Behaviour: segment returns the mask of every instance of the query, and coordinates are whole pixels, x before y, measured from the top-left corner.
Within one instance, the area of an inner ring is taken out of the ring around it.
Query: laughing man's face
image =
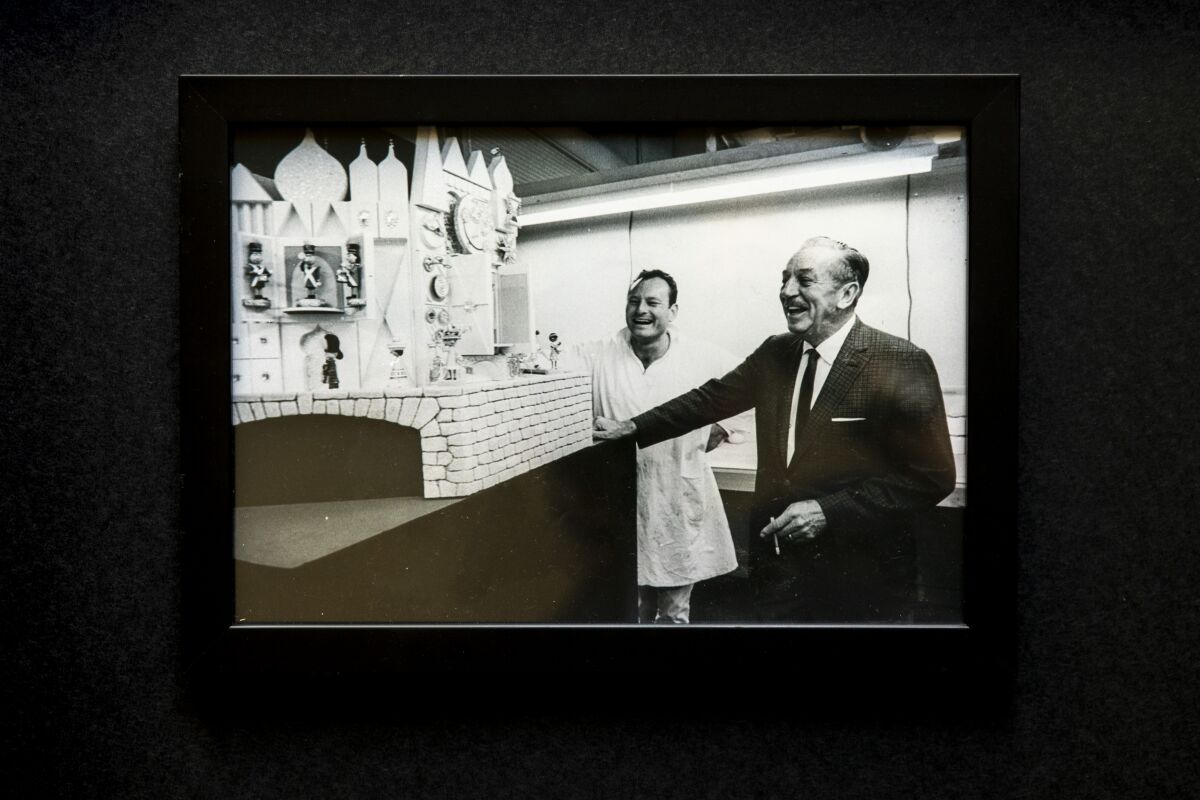
[[[628,295],[625,316],[631,339],[645,343],[655,341],[665,334],[668,326],[675,318],[678,306],[670,304],[669,298],[670,292],[669,285],[659,277],[643,279]]]
[[[808,247],[797,252],[789,261],[782,274],[782,283],[779,295],[789,331],[801,336],[811,344],[818,345],[838,329],[846,318],[859,290],[858,282],[841,283],[836,275],[841,262],[835,250],[819,247]]]

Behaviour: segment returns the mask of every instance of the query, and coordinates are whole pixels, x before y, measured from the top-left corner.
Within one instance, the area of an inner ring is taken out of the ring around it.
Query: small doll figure
[[[515,229],[517,226],[517,220],[519,216],[521,204],[521,199],[514,195],[510,195],[504,198],[506,222],[505,227],[509,229]]]
[[[393,340],[388,343],[387,349],[392,355],[389,371],[389,385],[402,387],[409,386],[408,375],[403,358],[406,346],[402,341]]]
[[[498,267],[514,263],[516,259],[516,234],[513,232],[503,232],[498,235],[496,248],[497,248]]]
[[[258,243],[251,243],[248,250],[247,263],[244,270],[249,282],[249,286],[253,294],[252,298],[243,299],[243,305],[254,308],[266,308],[270,306],[270,301],[262,295],[262,289],[269,281],[271,272],[263,266],[262,245]]]
[[[343,358],[343,354],[340,349],[340,340],[335,334],[325,334],[326,345],[325,350],[325,361],[322,367],[322,383],[326,384],[330,390],[337,389],[340,385],[335,361]]]
[[[315,260],[315,249],[313,245],[305,244],[303,247],[303,253],[299,256],[298,265],[302,269],[304,276],[304,284],[309,293],[309,298],[315,299],[315,290],[321,286],[321,283],[317,276],[319,267]]]
[[[343,284],[348,288],[347,305],[352,306],[361,306],[366,303],[356,295],[359,285],[358,277],[360,268],[359,259],[359,246],[354,244],[348,244],[346,256],[336,274],[337,281]]]
[[[263,299],[261,292],[263,287],[268,283],[272,273],[263,266],[262,244],[252,243],[249,247],[248,259],[245,271],[249,279],[251,289],[254,293],[254,299]]]
[[[458,368],[461,362],[461,358],[456,354],[451,351],[447,351],[447,358],[444,369],[444,380],[449,381],[453,381],[458,380]]]
[[[461,358],[455,351],[455,346],[460,340],[467,329],[451,325],[440,330],[437,338],[444,349],[442,380],[451,381],[458,379],[458,368],[462,362]]]
[[[549,352],[548,356],[551,370],[556,372],[558,361],[562,347],[562,343],[557,334],[552,332],[548,335],[549,345]]]

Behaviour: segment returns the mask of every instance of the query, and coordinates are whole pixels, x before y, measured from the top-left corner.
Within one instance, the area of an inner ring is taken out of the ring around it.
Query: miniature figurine
[[[501,266],[514,263],[516,258],[516,234],[513,232],[501,232],[497,238],[497,261],[496,266]]]
[[[462,360],[453,349],[467,329],[451,325],[441,330],[439,338],[445,349],[445,363],[443,375],[443,379],[449,381],[458,379],[458,367]]]
[[[546,344],[542,346],[542,335],[540,330],[535,330],[535,348],[531,357],[532,364],[524,370],[536,374],[546,374],[556,368],[556,363],[561,351],[561,346],[557,333],[550,333],[546,338]]]
[[[528,360],[528,355],[524,353],[510,353],[507,359],[508,370],[510,377],[518,377],[521,373],[523,365]]]
[[[388,349],[393,357],[390,365],[389,376],[389,384],[395,387],[406,387],[411,384],[408,378],[408,374],[404,364],[403,357],[406,347],[404,343],[393,339],[388,345]]]
[[[263,265],[262,244],[252,242],[249,246],[245,271],[253,297],[244,299],[242,304],[248,307],[265,308],[270,307],[270,300],[262,296],[262,289],[269,281],[272,273]]]
[[[303,275],[303,286],[307,292],[307,296],[296,301],[295,305],[303,307],[321,307],[330,305],[326,299],[317,297],[316,290],[323,285],[319,277],[322,261],[319,261],[316,255],[314,245],[304,243],[302,253],[298,256],[297,265]]]
[[[299,264],[304,274],[304,278],[305,288],[309,290],[309,297],[315,297],[315,290],[321,286],[321,283],[317,276],[319,267],[315,262],[314,248],[310,245],[305,245],[303,254],[299,257]]]
[[[316,296],[316,289],[322,285],[318,276],[320,268],[315,252],[314,246],[310,244],[304,244],[302,253],[298,257],[297,266],[303,273],[304,288],[308,291],[307,296],[297,301],[296,305],[304,307],[319,307],[328,305],[327,301]]]
[[[337,371],[336,360],[343,359],[343,354],[340,348],[340,339],[335,335],[330,333],[325,335],[326,346],[325,351],[325,359],[322,369],[322,383],[326,384],[330,390],[337,389],[340,385]]]
[[[562,343],[556,333],[552,332],[547,336],[550,343],[548,356],[550,364],[551,371],[557,371],[557,366],[562,347]]]
[[[504,198],[505,207],[506,223],[505,227],[511,229],[516,229],[521,205],[521,199],[514,195],[510,195]]]
[[[347,286],[349,293],[346,299],[346,305],[354,307],[362,307],[366,302],[357,296],[359,285],[358,277],[360,268],[359,261],[359,247],[355,244],[348,244],[346,255],[336,275],[337,281]]]

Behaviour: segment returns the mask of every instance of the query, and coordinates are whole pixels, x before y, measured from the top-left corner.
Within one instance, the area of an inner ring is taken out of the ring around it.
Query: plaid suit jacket
[[[815,585],[812,569],[886,582],[887,565],[911,561],[912,547],[907,522],[913,511],[933,507],[954,489],[955,472],[938,375],[928,354],[909,342],[856,320],[814,403],[790,465],[787,460],[791,397],[803,349],[803,340],[790,332],[769,338],[732,371],[635,418],[638,445],[645,446],[754,408],[756,416],[758,460],[754,513],[751,520],[751,571],[754,578],[755,560],[764,559],[773,567],[790,564],[792,577],[801,572]],[[793,501],[816,499],[825,514],[828,529],[808,547],[793,544],[783,559],[770,559],[756,535],[772,516],[777,516]],[[892,573],[890,580],[912,580]]]

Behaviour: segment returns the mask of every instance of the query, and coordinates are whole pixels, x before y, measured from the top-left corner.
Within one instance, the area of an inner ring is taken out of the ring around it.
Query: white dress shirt
[[[852,313],[839,330],[831,335],[815,348],[805,343],[804,352],[799,364],[793,388],[789,419],[787,461],[790,465],[795,449],[795,430],[794,430],[803,372],[810,348],[816,350],[818,361],[815,369],[813,389],[810,404],[810,410],[819,396],[834,361],[838,355],[856,319],[856,314]]]

